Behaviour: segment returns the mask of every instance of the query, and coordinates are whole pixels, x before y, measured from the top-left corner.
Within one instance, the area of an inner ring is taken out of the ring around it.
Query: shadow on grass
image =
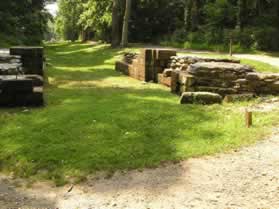
[[[110,66],[113,65],[115,60],[113,58],[118,55],[119,56],[124,53],[122,49],[111,49],[108,45],[102,44],[100,45],[84,44],[81,45],[77,43],[68,44],[63,44],[62,46],[58,45],[48,47],[48,51],[50,59],[50,64],[55,63],[55,66],[58,67],[79,68],[95,68],[99,66],[108,65]]]

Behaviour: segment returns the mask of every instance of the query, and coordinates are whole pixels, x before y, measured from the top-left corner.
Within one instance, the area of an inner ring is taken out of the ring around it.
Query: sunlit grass
[[[175,161],[228,150],[252,143],[268,134],[272,125],[278,120],[279,114],[273,113],[266,114],[260,113],[255,113],[254,127],[250,129],[245,129],[243,115],[239,108],[244,106],[248,103],[229,104],[208,106],[192,105],[179,105],[179,97],[170,93],[168,88],[155,84],[146,84],[123,75],[114,70],[115,60],[120,59],[125,50],[117,49],[112,49],[107,45],[96,45],[76,43],[49,44],[46,48],[48,64],[47,72],[49,83],[46,87],[45,95],[47,104],[44,108],[26,109],[0,109],[0,166],[2,170],[12,172],[16,176],[31,178],[52,179],[59,185],[70,179],[79,179],[97,171],[105,171],[112,172],[116,170],[132,169],[157,166],[166,161]]]

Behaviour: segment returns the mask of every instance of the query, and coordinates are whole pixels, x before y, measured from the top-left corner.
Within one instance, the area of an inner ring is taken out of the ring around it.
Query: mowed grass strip
[[[254,113],[254,126],[250,129],[245,128],[244,121],[244,113],[239,109],[249,104],[243,103],[207,106],[195,105],[180,105],[178,96],[171,94],[168,88],[155,84],[145,84],[114,71],[115,60],[119,59],[125,50],[113,49],[106,45],[98,45],[75,43],[50,44],[46,48],[48,64],[48,82],[45,94],[47,105],[42,108],[21,109],[0,109],[0,166],[2,171],[11,172],[15,176],[33,179],[51,179],[58,185],[64,184],[70,179],[80,179],[99,171],[113,172],[117,170],[123,170],[157,166],[166,161],[175,161],[229,150],[250,144],[270,133],[270,127],[278,121],[279,113]]]

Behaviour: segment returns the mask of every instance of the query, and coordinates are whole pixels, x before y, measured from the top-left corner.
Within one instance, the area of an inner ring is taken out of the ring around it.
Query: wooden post
[[[246,127],[249,128],[252,126],[252,112],[247,110],[246,108],[245,113],[245,115]]]
[[[233,40],[231,36],[230,41],[230,46],[229,46],[230,48],[229,51],[230,49],[229,53],[232,58],[233,54]]]

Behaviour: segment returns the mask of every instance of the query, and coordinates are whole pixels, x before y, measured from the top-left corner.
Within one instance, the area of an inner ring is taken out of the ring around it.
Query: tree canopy
[[[0,32],[0,36],[6,37],[7,39],[11,39],[11,42],[26,44],[38,44],[42,41],[44,33],[46,29],[47,20],[50,18],[50,14],[44,9],[47,3],[51,2],[51,0],[11,0],[7,1],[0,1],[0,26],[1,30]]]
[[[221,44],[226,45],[230,38],[234,38],[234,42],[245,48],[252,48],[267,50],[279,50],[279,40],[276,38],[279,34],[279,0],[131,0],[131,5],[127,24],[123,24],[125,19],[126,0],[57,0],[59,9],[55,22],[56,33],[58,34],[60,39],[71,40],[77,40],[100,39],[109,42],[113,41],[113,45],[119,45],[122,38],[122,31],[126,31],[129,42],[155,42],[166,41],[178,43],[183,43],[185,42],[194,43]],[[47,21],[49,14],[45,11],[44,6],[51,0],[9,0],[11,1],[0,1],[0,25],[2,33],[14,36],[22,42],[28,44],[40,42],[47,27]],[[128,30],[122,30],[127,26]]]

